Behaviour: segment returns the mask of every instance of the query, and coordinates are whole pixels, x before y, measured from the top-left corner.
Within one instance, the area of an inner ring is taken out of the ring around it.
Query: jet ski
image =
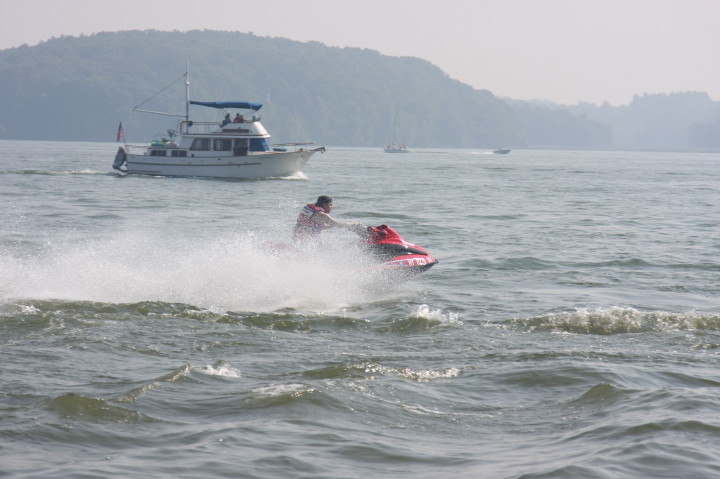
[[[388,280],[402,282],[428,270],[439,261],[431,256],[424,248],[403,239],[395,230],[384,224],[377,226],[368,226],[358,223],[353,223],[344,227],[348,230],[356,234],[361,238],[360,249],[366,253],[367,258],[354,264],[360,268],[356,271],[367,273],[369,278],[374,281],[378,280],[384,283]],[[289,244],[272,242],[266,242],[266,248],[274,253],[289,254],[301,258],[308,258],[308,250],[304,249],[302,243]]]
[[[398,274],[405,277],[409,277],[427,271],[439,261],[431,256],[424,248],[405,240],[394,230],[387,225],[383,224],[377,227],[367,226],[364,235],[366,239],[366,247],[370,254],[380,262],[371,268],[372,270]]]

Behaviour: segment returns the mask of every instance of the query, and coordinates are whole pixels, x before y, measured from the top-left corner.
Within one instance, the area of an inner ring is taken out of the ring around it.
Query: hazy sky
[[[628,104],[634,94],[705,90],[715,100],[720,100],[720,0],[191,0],[0,0],[0,49],[35,43],[63,35],[77,36],[106,31],[157,29],[184,31],[198,29],[250,32],[260,36],[282,37],[302,41],[318,41],[327,45],[369,48],[390,56],[412,56],[427,59],[451,76],[476,88],[486,88],[497,95],[520,99],[543,99],[569,104],[584,101],[595,103]],[[316,65],[331,72],[333,65]],[[183,59],[179,59],[179,69],[184,68]]]

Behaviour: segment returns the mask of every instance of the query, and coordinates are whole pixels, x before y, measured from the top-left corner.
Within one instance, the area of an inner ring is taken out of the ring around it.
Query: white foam
[[[208,233],[203,236],[187,237],[172,231],[130,229],[105,239],[56,238],[52,242],[23,253],[0,251],[0,301],[16,298],[76,300],[118,303],[149,301],[184,303],[211,310],[268,312],[286,308],[316,312],[336,312],[351,304],[364,301],[367,293],[362,287],[366,277],[362,270],[368,260],[354,244],[355,238],[345,240],[342,236],[323,245],[301,249],[275,248],[263,238],[274,234],[260,231],[232,232],[219,237]]]
[[[418,306],[416,311],[412,316],[437,321],[444,325],[462,325],[463,323],[459,319],[459,314],[452,312],[445,314],[439,309],[431,310],[429,306],[423,303],[422,305]]]
[[[203,368],[199,370],[203,373],[212,376],[218,376],[234,378],[238,378],[242,376],[241,372],[237,369],[233,368],[226,364],[221,364],[217,366],[207,365]]]
[[[281,384],[269,386],[255,388],[251,391],[261,397],[278,397],[288,395],[298,395],[310,390],[304,385],[296,383],[292,383],[288,384]]]

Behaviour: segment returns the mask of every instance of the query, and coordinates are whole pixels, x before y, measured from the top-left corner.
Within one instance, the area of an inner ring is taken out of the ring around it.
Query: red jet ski
[[[367,247],[370,253],[381,262],[371,269],[376,270],[401,273],[408,276],[418,274],[426,271],[436,264],[438,260],[430,256],[426,250],[419,246],[405,240],[394,230],[384,224],[376,227],[368,226],[366,230]]]
[[[370,262],[363,262],[364,266],[361,270],[370,273],[376,279],[398,281],[403,281],[426,271],[436,264],[438,260],[430,256],[426,250],[419,246],[404,240],[396,231],[384,224],[376,227],[359,224],[354,224],[346,229],[359,235],[362,239],[362,245],[369,256]],[[287,252],[302,256],[306,253],[296,245],[280,243],[270,242],[266,245],[274,252]]]

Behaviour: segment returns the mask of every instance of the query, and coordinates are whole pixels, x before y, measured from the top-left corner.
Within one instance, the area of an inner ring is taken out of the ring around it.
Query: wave
[[[49,400],[46,407],[49,411],[53,412],[63,419],[67,420],[104,423],[108,422],[113,423],[131,423],[136,424],[148,422],[155,422],[156,420],[145,414],[126,408],[114,405],[107,400],[94,398],[70,393]]]
[[[363,362],[359,363],[342,364],[318,369],[305,371],[303,375],[310,378],[317,379],[371,379],[378,376],[396,377],[415,382],[427,382],[438,379],[442,379],[458,377],[463,371],[458,368],[452,367],[434,370],[432,369],[422,369],[403,367],[388,367],[376,362]]]
[[[600,384],[594,386],[577,398],[567,403],[568,406],[575,406],[579,407],[592,406],[606,406],[609,404],[614,403],[626,396],[631,392],[608,384]]]
[[[171,320],[176,327],[192,327],[192,322],[227,324],[247,329],[306,333],[313,332],[364,331],[371,327],[382,334],[392,333],[403,334],[445,328],[460,328],[464,326],[457,313],[435,309],[426,304],[410,306],[412,310],[407,313],[408,305],[403,303],[403,298],[392,297],[383,301],[367,302],[345,309],[339,314],[320,312],[310,312],[288,308],[272,312],[239,312],[200,307],[188,304],[151,301],[132,303],[107,303],[84,301],[40,300],[25,299],[0,304],[0,318],[5,331],[1,344],[29,334],[72,336],[72,331],[104,326],[109,322],[132,322],[150,320],[157,323],[150,328],[160,330],[167,327],[167,320]],[[122,345],[122,349],[136,354],[160,356],[165,354],[153,346],[140,343],[127,343]],[[205,373],[222,375],[222,364],[206,367]],[[196,349],[203,349],[206,345],[196,344]],[[97,340],[103,342],[112,340],[103,337]]]
[[[423,304],[417,307],[416,311],[404,318],[394,320],[385,328],[387,332],[400,333],[415,332],[438,328],[439,327],[460,327],[464,325],[459,319],[458,313],[451,312],[445,313],[439,309],[432,310],[428,305]]]
[[[695,312],[676,313],[661,311],[641,311],[628,307],[612,307],[593,310],[581,308],[571,312],[554,313],[528,318],[520,318],[512,319],[498,323],[503,327],[510,329],[531,331],[562,332],[582,334],[611,335],[632,333],[661,332],[682,330],[689,331],[703,330],[710,331],[720,331],[720,314]]]
[[[82,170],[60,171],[34,170],[10,170],[0,171],[0,174],[31,175],[50,176],[59,176],[82,175],[94,175],[115,176],[115,173],[88,169]]]
[[[165,383],[170,383],[177,382],[190,376],[190,365],[183,365],[183,366],[169,373],[147,382],[128,391],[114,396],[113,400],[120,402],[134,402],[141,396],[145,394],[159,385]]]
[[[582,268],[603,268],[608,267],[631,268],[665,268],[681,270],[720,271],[720,263],[676,263],[660,261],[650,261],[640,258],[630,258],[624,259],[594,262],[564,262],[558,263],[563,265]]]
[[[499,270],[542,270],[551,269],[556,267],[555,263],[543,260],[533,257],[518,257],[516,258],[509,258],[498,261],[495,267]]]
[[[641,258],[630,258],[601,261],[550,261],[530,256],[514,257],[497,259],[494,263],[497,269],[502,270],[542,270],[557,269],[561,267],[584,270],[590,270],[608,268],[616,268],[624,270],[629,270],[660,268],[666,268],[674,270],[720,271],[720,263],[676,263],[660,261],[651,261]]]
[[[233,378],[238,378],[242,376],[241,372],[237,369],[232,367],[224,361],[220,360],[221,361],[217,361],[212,365],[206,365],[205,367],[200,369],[200,373],[206,374],[210,376],[215,376]]]
[[[365,328],[368,320],[355,318],[345,315],[298,311],[291,308],[274,312],[236,312],[213,308],[205,308],[183,303],[169,303],[158,301],[149,301],[133,303],[108,303],[84,301],[46,300],[26,299],[0,303],[0,319],[5,332],[0,344],[28,334],[51,334],[65,329],[67,333],[76,328],[84,329],[102,325],[107,322],[139,321],[145,319],[158,321],[157,328],[164,328],[164,321],[171,320],[176,324],[189,324],[188,322],[229,324],[252,329],[294,332],[353,330]],[[123,346],[127,350],[140,354],[159,355],[158,351],[147,345],[130,343]]]

